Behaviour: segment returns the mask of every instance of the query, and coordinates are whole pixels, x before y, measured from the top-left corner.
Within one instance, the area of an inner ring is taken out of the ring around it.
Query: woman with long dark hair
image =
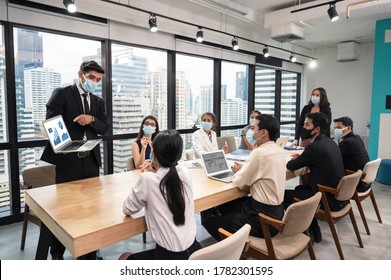
[[[194,204],[192,186],[190,177],[183,168],[177,166],[178,162],[181,158],[183,147],[183,141],[179,133],[174,130],[166,130],[159,133],[155,138],[152,144],[152,162],[156,168],[150,170],[155,172],[143,172],[139,180],[132,189],[128,198],[124,201],[123,210],[126,215],[130,215],[138,212],[145,206],[145,216],[148,228],[152,238],[156,243],[156,248],[154,249],[134,254],[129,253],[125,253],[120,256],[121,259],[187,259],[195,251],[202,247],[196,240],[196,226],[194,216]]]
[[[151,150],[152,142],[157,134],[159,133],[159,125],[157,119],[151,115],[147,115],[143,120],[140,126],[139,132],[136,141],[132,145],[132,153],[135,165],[136,168],[140,168],[146,160],[150,160],[151,156]]]
[[[295,135],[295,138],[292,145],[293,146],[299,145],[300,143],[299,141],[301,136],[301,132],[304,125],[305,116],[309,113],[321,112],[325,114],[329,123],[329,126],[325,134],[328,137],[330,137],[330,128],[332,116],[330,105],[329,100],[328,102],[327,94],[326,90],[322,87],[317,88],[313,89],[310,100],[309,100],[308,104],[304,106],[301,112],[298,124]],[[302,145],[303,146],[307,145],[304,142]]]

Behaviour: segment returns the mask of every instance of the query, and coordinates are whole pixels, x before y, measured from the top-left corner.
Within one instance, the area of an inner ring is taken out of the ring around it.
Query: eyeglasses
[[[156,123],[152,122],[150,122],[146,121],[144,124],[144,125],[148,125],[154,127],[156,127]]]

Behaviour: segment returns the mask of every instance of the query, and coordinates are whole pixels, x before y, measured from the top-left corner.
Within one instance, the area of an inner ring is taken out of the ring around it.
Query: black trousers
[[[222,216],[212,216],[206,221],[204,227],[216,240],[220,240],[218,232],[218,228],[223,228],[229,232],[234,233],[237,231],[247,223],[251,226],[250,235],[257,237],[263,237],[263,232],[259,217],[259,213],[263,213],[276,219],[283,219],[284,211],[283,205],[267,205],[259,202],[250,197],[243,197],[219,206],[218,209]],[[268,227],[272,236],[277,235],[278,230],[272,227]]]
[[[56,166],[56,184],[63,183],[83,179],[95,177],[99,176],[99,167],[97,163],[93,154],[91,153],[90,155],[84,158],[75,158],[72,166],[62,167]],[[64,245],[56,238],[54,234],[51,234],[50,245],[50,254],[55,257],[59,256],[63,256],[65,249]],[[96,251],[95,251],[79,257],[77,258],[81,259],[96,259]]]
[[[133,254],[128,257],[128,260],[188,260],[191,254],[200,249],[201,249],[201,245],[199,244],[197,240],[195,240],[193,244],[186,250],[184,251],[176,252],[170,251],[164,248],[157,244],[155,249],[153,249]]]

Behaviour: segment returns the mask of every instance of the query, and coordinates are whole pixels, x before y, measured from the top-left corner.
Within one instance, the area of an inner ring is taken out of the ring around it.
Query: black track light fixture
[[[74,5],[74,0],[63,0],[63,3],[66,8],[67,9],[69,13],[72,13],[76,12],[77,8],[75,4]]]
[[[328,14],[331,22],[337,21],[339,18],[339,16],[335,6],[335,3],[331,3],[328,10],[327,11]]]
[[[296,57],[294,53],[291,53],[289,59],[290,61],[294,63],[294,61],[295,63],[297,59],[296,58]]]
[[[269,57],[270,55],[269,50],[267,46],[266,45],[263,49],[263,54],[265,58]]]
[[[238,37],[237,39],[237,37],[233,37],[232,41],[231,42],[233,50],[235,50],[235,51],[239,49]]]
[[[158,30],[157,23],[157,19],[155,15],[151,13],[149,19],[148,24],[149,22],[150,31],[152,32],[156,32]]]
[[[200,43],[203,42],[203,38],[204,36],[203,31],[201,27],[200,26],[196,34],[196,41]]]

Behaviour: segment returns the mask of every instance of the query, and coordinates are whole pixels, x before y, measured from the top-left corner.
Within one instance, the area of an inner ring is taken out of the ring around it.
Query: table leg
[[[44,223],[41,222],[40,233],[37,248],[35,259],[38,260],[47,260],[48,253],[49,249],[50,239],[51,233]]]

